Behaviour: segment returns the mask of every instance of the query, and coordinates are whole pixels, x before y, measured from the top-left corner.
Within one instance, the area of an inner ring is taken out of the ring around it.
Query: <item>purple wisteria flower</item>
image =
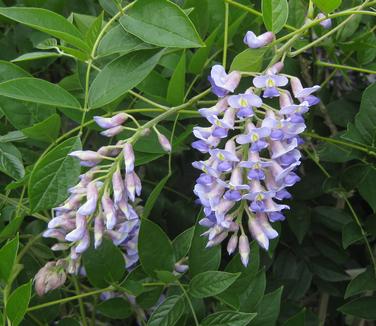
[[[293,77],[292,79],[291,77],[291,86],[293,93],[294,97],[300,101],[300,103],[305,102],[307,102],[309,106],[312,106],[317,104],[321,101],[316,97],[312,95],[313,93],[317,92],[320,88],[320,86],[316,85],[307,88],[303,88],[301,82],[297,77]]]
[[[266,32],[258,36],[253,32],[252,31],[248,31],[245,36],[243,42],[250,48],[260,48],[265,46],[271,43],[275,38],[275,37],[274,33],[270,32]]]
[[[249,261],[249,241],[242,223],[245,217],[250,236],[257,241],[262,248],[268,250],[270,241],[278,236],[278,232],[272,227],[272,223],[285,220],[284,211],[290,207],[281,201],[292,198],[288,189],[301,179],[296,172],[300,164],[301,155],[299,149],[301,142],[300,135],[305,129],[304,115],[317,100],[312,94],[318,90],[318,86],[303,88],[299,79],[294,77],[290,78],[292,91],[299,103],[295,103],[289,91],[281,88],[287,85],[290,79],[280,74],[283,64],[277,63],[263,74],[256,76],[253,80],[254,87],[249,88],[246,92],[223,97],[214,107],[199,110],[200,114],[209,122],[209,126],[195,127],[193,132],[197,139],[191,146],[210,156],[206,160],[194,162],[193,166],[201,171],[194,188],[194,192],[203,208],[204,217],[198,223],[208,229],[202,234],[208,238],[207,247],[218,245],[228,237],[227,251],[230,255],[238,249],[242,263],[246,266]],[[279,109],[273,108],[270,104],[266,105],[258,95],[262,90],[264,98],[279,97]],[[246,38],[250,40],[255,36],[248,32]]]
[[[287,77],[275,74],[273,72],[269,71],[264,75],[261,75],[254,78],[253,83],[256,88],[259,88],[264,89],[263,96],[265,98],[279,97],[280,93],[277,88],[285,86],[289,83]]]
[[[124,258],[124,266],[128,269],[133,268],[138,260],[137,242],[140,225],[140,220],[139,216],[142,212],[138,197],[141,192],[141,182],[135,171],[135,158],[132,143],[120,140],[116,145],[103,146],[97,151],[74,151],[68,155],[80,160],[81,165],[89,167],[88,171],[81,175],[79,183],[69,189],[70,196],[62,205],[53,209],[54,214],[52,219],[48,224],[48,229],[43,233],[43,237],[54,238],[59,242],[52,246],[52,250],[70,250],[70,255],[63,260],[65,264],[59,263],[59,274],[47,272],[55,265],[47,265],[39,271],[37,281],[38,293],[44,293],[64,283],[65,278],[61,269],[64,265],[64,272],[77,274],[80,270],[81,255],[90,247],[90,234],[92,229],[94,234],[94,248],[100,247],[104,237],[111,239],[114,244],[122,249]],[[95,117],[97,124],[107,130],[120,127],[127,119],[129,115],[120,113],[111,118]],[[113,161],[115,156],[123,158],[124,168],[119,160],[113,163],[115,168],[111,170],[109,183],[102,182],[104,172],[101,168],[101,161]],[[162,136],[161,141],[167,150],[168,145]]]
[[[213,93],[219,97],[224,97],[229,93],[234,91],[238,85],[240,81],[241,77],[240,73],[236,71],[230,72],[232,73],[227,74],[223,66],[219,65],[214,65],[211,70],[211,74],[208,79],[212,87]]]

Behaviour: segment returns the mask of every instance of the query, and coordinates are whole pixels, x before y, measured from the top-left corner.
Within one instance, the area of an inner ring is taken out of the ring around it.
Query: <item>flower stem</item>
[[[376,74],[376,70],[372,70],[368,69],[355,67],[351,66],[337,64],[324,62],[319,60],[315,62],[316,65],[326,67],[330,67],[338,69],[349,70],[361,72],[369,74]]]
[[[376,276],[376,260],[369,242],[367,238],[366,232],[365,232],[357,215],[353,207],[347,197],[344,198],[344,199],[347,205],[351,212],[354,219],[360,230],[365,243],[370,256],[370,257],[373,267],[375,278]]]
[[[262,13],[256,10],[245,5],[244,5],[232,0],[223,0],[227,3],[239,8],[252,14],[257,16],[262,17]],[[296,28],[290,25],[286,24],[285,23],[284,27],[289,30],[296,31]]]
[[[225,3],[225,7],[224,28],[224,36],[223,55],[223,59],[222,64],[225,69],[226,69],[227,59],[228,41],[229,14],[229,5],[226,1]]]
[[[91,69],[93,65],[93,61],[95,60],[95,54],[100,41],[108,29],[112,24],[114,22],[121,16],[122,16],[127,9],[134,5],[135,1],[127,5],[123,8],[108,21],[101,30],[96,39],[94,43],[93,47],[91,51],[90,58],[88,61],[87,66],[85,78],[85,92],[83,112],[79,132],[79,134],[81,137],[85,121],[86,115],[89,109],[88,100],[89,102],[89,89],[90,75]]]
[[[199,326],[199,322],[193,306],[190,298],[188,294],[184,288],[184,286],[179,282],[181,281],[177,280],[176,281],[181,289],[184,295],[185,296],[193,316],[195,323],[196,326]]]
[[[52,301],[38,305],[33,306],[28,308],[27,311],[28,312],[48,307],[54,305],[60,304],[74,300],[77,300],[86,297],[95,295],[100,294],[104,292],[113,290],[113,287],[109,287],[102,289],[96,290],[89,292],[83,293],[65,298],[53,301]]]
[[[342,141],[334,138],[330,138],[318,135],[314,133],[308,132],[304,132],[303,134],[304,136],[313,138],[327,142],[336,144],[352,148],[366,153],[371,156],[376,156],[376,152],[365,147],[351,143]]]

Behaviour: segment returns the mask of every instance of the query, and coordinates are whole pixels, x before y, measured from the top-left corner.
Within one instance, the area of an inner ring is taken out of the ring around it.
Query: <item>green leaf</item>
[[[101,245],[96,249],[90,247],[83,255],[83,263],[89,280],[92,285],[99,288],[104,288],[110,284],[121,281],[125,271],[125,263],[123,255],[120,249],[113,244],[109,239],[104,239]]]
[[[0,235],[0,242],[1,242],[9,238],[14,236],[15,234],[19,229],[21,225],[24,218],[23,216],[18,216],[13,219],[1,230]]]
[[[297,27],[301,27],[304,23],[306,10],[309,9],[306,7],[308,7],[304,0],[290,0],[288,1],[289,7],[289,13],[288,20],[287,22],[291,25]]]
[[[61,120],[59,114],[53,114],[42,122],[38,123],[31,127],[23,129],[22,131],[27,137],[41,141],[50,143],[54,141],[58,137],[60,130]]]
[[[101,303],[97,306],[97,310],[103,315],[112,319],[124,319],[128,317],[132,314],[132,309],[129,302],[122,298],[112,298]]]
[[[127,31],[148,43],[163,47],[191,48],[204,46],[193,24],[182,9],[177,5],[169,1],[163,0],[140,0],[119,20]]]
[[[373,211],[376,212],[376,191],[374,185],[374,181],[376,177],[376,169],[375,167],[371,165],[367,165],[365,168],[364,173],[357,187],[362,198],[371,206]]]
[[[89,51],[87,44],[83,41],[82,36],[75,26],[62,16],[59,15],[54,12],[40,8],[18,7],[0,7],[0,14],[8,18],[58,38],[67,42],[85,51]]]
[[[162,281],[162,282],[166,284],[173,283],[177,281],[177,278],[172,272],[168,271],[156,271],[156,275],[158,279]]]
[[[103,18],[103,12],[97,17],[96,17],[88,29],[85,35],[85,39],[87,42],[90,48],[92,49],[97,39],[102,28]]]
[[[344,249],[346,249],[352,244],[362,239],[363,237],[359,227],[355,222],[351,221],[344,226],[342,230],[342,245]]]
[[[183,313],[185,309],[184,297],[175,295],[174,296],[170,296],[165,299],[157,308],[153,313],[150,318],[147,325],[150,326],[171,326],[175,325]]]
[[[19,151],[15,146],[10,143],[0,143],[0,171],[17,180],[23,177],[25,173],[24,166],[23,166],[21,153]]]
[[[194,233],[194,227],[191,227],[180,234],[174,239],[172,243],[176,260],[178,261],[187,255],[191,246],[192,241]]]
[[[160,194],[170,177],[170,174],[168,174],[158,183],[150,194],[145,204],[142,217],[146,219],[148,218]]]
[[[238,297],[240,310],[246,312],[250,312],[255,311],[256,306],[259,304],[262,299],[265,292],[266,286],[266,277],[265,272],[262,268],[255,276],[250,275],[242,276],[238,279],[239,283],[235,283],[234,286],[238,286],[238,287],[240,293]],[[231,286],[230,291],[234,289]],[[226,299],[229,298],[225,296]],[[241,285],[243,287],[239,287]]]
[[[19,78],[0,83],[0,95],[14,99],[16,99],[28,102],[39,103],[54,106],[68,108],[73,108],[75,109],[80,108],[80,103],[69,93],[58,85],[49,82],[41,79],[24,77],[26,78]]]
[[[184,50],[179,61],[175,68],[175,69],[171,77],[168,85],[167,94],[167,102],[175,106],[182,104],[184,102],[185,92],[185,85],[186,63],[186,55]]]
[[[234,311],[221,311],[212,314],[205,318],[200,324],[202,326],[245,326],[252,322],[250,321],[256,317],[256,313],[246,313]]]
[[[15,131],[11,131],[4,135],[0,136],[0,143],[6,143],[10,142],[19,141],[27,139],[27,138],[22,132],[18,130],[13,130]]]
[[[240,276],[240,273],[236,273],[236,274],[218,271],[208,271],[195,275],[190,282],[189,287],[189,293],[194,297],[199,298],[203,298],[216,295],[222,292],[227,289],[230,285],[234,283],[236,279]]]
[[[116,3],[114,3],[119,1],[115,0],[99,0],[99,3],[104,10],[112,16],[113,16],[118,13],[119,9],[116,5]]]
[[[15,238],[7,242],[0,250],[0,279],[6,282],[8,282],[9,279],[11,275],[16,259],[19,246],[19,241],[18,234]]]
[[[220,264],[221,256],[221,250],[220,246],[215,246],[211,248],[206,248],[207,240],[206,236],[205,238],[200,235],[207,230],[203,227],[198,224],[196,224],[191,246],[189,253],[189,272],[192,277],[200,273],[207,271],[213,270],[217,270]]]
[[[346,289],[345,295],[345,299],[363,292],[376,290],[376,280],[373,268],[369,267],[366,271],[360,274],[353,279],[351,281],[348,285]]]
[[[172,271],[175,261],[174,254],[171,242],[168,237],[158,225],[151,221],[146,219],[142,219],[139,235],[138,247],[140,260],[142,266],[145,272],[152,276],[155,276],[155,272],[164,270],[167,271]]]
[[[239,71],[258,72],[261,70],[265,54],[268,50],[268,47],[257,49],[247,49],[240,53],[236,55],[230,67],[230,71],[235,71],[235,70]]]
[[[67,155],[70,153],[81,148],[81,143],[79,137],[74,137],[67,140],[55,147],[38,161],[35,165],[31,173],[28,189],[29,198],[31,210],[34,212],[54,207],[63,202],[66,198],[68,194],[67,189],[75,184],[81,171],[79,161]]]
[[[103,106],[112,102],[124,95],[126,92],[134,87],[147,77],[157,64],[161,57],[163,51],[158,52],[145,50],[124,55],[114,60],[104,67],[104,68],[96,77],[90,87],[89,94],[89,107],[96,108]]]
[[[376,303],[376,296],[366,296],[368,297],[364,297],[358,298],[350,302],[349,302],[338,308],[339,311],[345,314],[350,315],[369,320],[375,320],[376,318],[376,309],[375,311]]]
[[[283,287],[281,287],[273,292],[272,292],[265,295],[261,301],[257,308],[257,314],[256,319],[252,322],[252,326],[272,326],[276,325],[276,322],[278,318],[280,310],[281,298]]]
[[[41,51],[37,52],[32,52],[24,54],[12,60],[12,62],[21,62],[34,60],[50,58],[56,57],[60,57],[61,55],[61,54],[54,52],[44,52]]]
[[[293,316],[288,319],[283,325],[284,326],[304,326],[305,324],[305,315],[306,311],[304,307],[302,310]]]
[[[343,226],[352,220],[350,216],[344,211],[340,209],[332,207],[322,206],[317,206],[314,210],[314,217],[317,222],[321,223],[330,229],[338,232],[342,231]]]
[[[327,14],[329,14],[340,6],[342,2],[342,0],[313,0],[313,3],[323,12]]]
[[[16,326],[20,324],[24,318],[27,309],[30,301],[32,284],[32,279],[27,283],[22,285],[15,290],[9,297],[8,301],[6,305],[6,314],[10,321],[12,325]]]
[[[246,312],[250,312],[255,311],[255,308],[262,298],[264,294],[266,286],[266,278],[264,270],[260,270],[256,275],[243,272],[239,278],[226,290],[222,293],[218,295],[219,298],[234,308]]]
[[[200,74],[202,71],[209,56],[211,50],[213,46],[214,42],[219,30],[218,26],[210,35],[205,41],[205,47],[203,47],[195,51],[195,52],[190,60],[188,67],[188,71],[195,74]]]
[[[139,50],[154,48],[155,47],[144,42],[140,39],[133,35],[127,32],[121,25],[117,25],[108,32],[102,39],[99,44],[97,51],[97,56],[105,56],[118,53],[125,54]]]
[[[311,224],[311,209],[303,202],[295,202],[291,204],[291,210],[287,211],[286,214],[288,224],[291,230],[294,234],[301,245],[303,241],[310,228]]]
[[[376,146],[376,83],[372,83],[363,93],[359,112],[356,116],[354,125],[350,124],[348,127],[348,130],[344,138],[356,142],[358,141],[357,137],[352,136],[354,132],[359,134],[364,141],[366,145],[372,146]],[[351,131],[352,127],[354,129],[352,133]]]
[[[27,72],[18,66],[7,61],[4,61],[0,60],[0,82],[6,81],[6,80],[24,77],[31,77],[30,73]]]
[[[262,10],[263,20],[265,25],[268,30],[277,33],[281,30],[286,23],[288,18],[289,13],[289,9],[287,0],[262,0]]]

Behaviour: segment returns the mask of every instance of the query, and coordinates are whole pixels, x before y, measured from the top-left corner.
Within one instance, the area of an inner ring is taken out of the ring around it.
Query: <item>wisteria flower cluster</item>
[[[43,233],[43,237],[56,238],[59,242],[52,246],[52,250],[70,250],[70,255],[64,262],[60,261],[55,265],[61,266],[66,266],[67,273],[77,273],[80,268],[80,260],[83,252],[87,250],[90,244],[90,228],[94,229],[94,248],[99,248],[105,235],[112,240],[114,244],[122,249],[125,261],[125,268],[129,269],[133,267],[138,260],[137,244],[140,221],[139,217],[142,210],[137,197],[141,194],[141,182],[135,171],[135,156],[131,142],[125,141],[120,141],[115,145],[103,146],[97,151],[74,151],[69,155],[80,160],[80,164],[85,167],[89,167],[89,170],[80,176],[80,182],[69,190],[70,196],[62,205],[54,209],[54,216],[48,225],[48,229]],[[128,119],[128,114],[120,113],[110,118],[94,117],[95,122],[105,130],[102,134],[109,137],[120,132],[123,128],[122,124]],[[44,269],[50,269],[52,265],[41,270],[40,279],[48,282],[48,277],[43,273]],[[65,278],[60,277],[55,287],[59,286],[64,282]],[[101,164],[106,161],[114,162],[107,171],[108,166]],[[44,287],[45,293],[52,287]],[[120,167],[124,161],[124,168]]]
[[[238,247],[242,262],[246,266],[249,260],[249,241],[243,226],[244,211],[250,234],[262,248],[269,250],[269,241],[279,235],[270,223],[286,219],[282,211],[290,208],[280,201],[292,198],[287,189],[300,180],[295,170],[300,165],[301,154],[298,148],[302,141],[299,136],[306,128],[303,115],[308,111],[310,106],[318,103],[319,99],[312,94],[318,90],[319,86],[304,88],[298,78],[280,75],[283,65],[280,61],[265,72],[253,78],[253,85],[244,92],[231,95],[239,83],[241,75],[237,72],[226,73],[223,67],[218,65],[213,67],[209,79],[212,85],[212,90],[220,99],[214,107],[199,110],[202,116],[210,123],[210,127],[194,127],[194,136],[199,139],[191,145],[204,154],[209,154],[209,158],[203,161],[194,162],[193,166],[202,171],[196,182],[194,192],[202,206],[205,216],[199,223],[208,229],[204,234],[208,239],[207,247],[219,244],[231,234],[227,247],[228,254],[232,254]],[[280,108],[276,109],[267,104],[267,99],[279,98]],[[290,79],[293,97],[288,90],[280,88],[288,85]],[[293,98],[299,101],[294,103]],[[250,37],[249,32],[246,38]]]

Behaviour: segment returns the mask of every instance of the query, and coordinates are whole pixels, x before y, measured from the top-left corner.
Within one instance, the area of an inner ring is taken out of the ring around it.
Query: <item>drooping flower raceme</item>
[[[285,220],[284,211],[290,207],[281,202],[292,197],[287,189],[300,180],[296,170],[300,163],[301,155],[298,147],[301,142],[299,135],[306,129],[303,115],[308,111],[310,106],[317,103],[319,99],[312,95],[319,87],[304,88],[298,78],[290,78],[294,98],[299,101],[295,104],[289,90],[280,88],[287,85],[290,79],[280,74],[283,64],[277,63],[263,74],[258,74],[253,80],[253,85],[243,92],[223,97],[213,107],[200,110],[201,115],[208,121],[209,126],[194,128],[193,132],[197,139],[191,146],[210,156],[205,160],[194,162],[193,166],[201,171],[194,188],[194,192],[203,208],[205,217],[198,222],[209,229],[203,234],[208,238],[207,247],[219,244],[229,236],[227,250],[230,255],[238,248],[243,264],[247,266],[249,259],[249,242],[243,223],[245,218],[250,233],[263,249],[268,250],[270,240],[277,237],[278,233],[272,226],[273,222]],[[267,98],[279,98],[279,109],[274,108],[266,103]],[[212,75],[225,70],[217,67],[212,71]],[[212,89],[217,96],[215,84]]]
[[[94,249],[99,248],[105,236],[122,249],[124,257],[126,269],[131,269],[138,260],[137,242],[140,225],[139,217],[142,212],[142,207],[140,206],[141,182],[135,171],[135,157],[132,144],[129,140],[120,141],[115,145],[103,146],[97,151],[86,150],[73,152],[68,155],[80,160],[81,165],[89,168],[85,173],[81,175],[79,183],[69,189],[70,196],[62,205],[53,209],[54,215],[48,224],[48,229],[43,233],[44,237],[53,238],[59,241],[51,249],[56,251],[70,250],[70,256],[57,262],[50,262],[40,270],[36,277],[37,292],[41,295],[63,284],[67,273],[77,273],[80,269],[81,255],[90,247],[90,229],[94,234]],[[127,113],[120,113],[110,118],[94,117],[95,122],[101,127],[105,129],[101,134],[108,137],[112,137],[126,128],[122,125],[128,118]],[[168,151],[172,150],[168,139],[155,128],[162,148]],[[112,164],[103,165],[106,161]]]

